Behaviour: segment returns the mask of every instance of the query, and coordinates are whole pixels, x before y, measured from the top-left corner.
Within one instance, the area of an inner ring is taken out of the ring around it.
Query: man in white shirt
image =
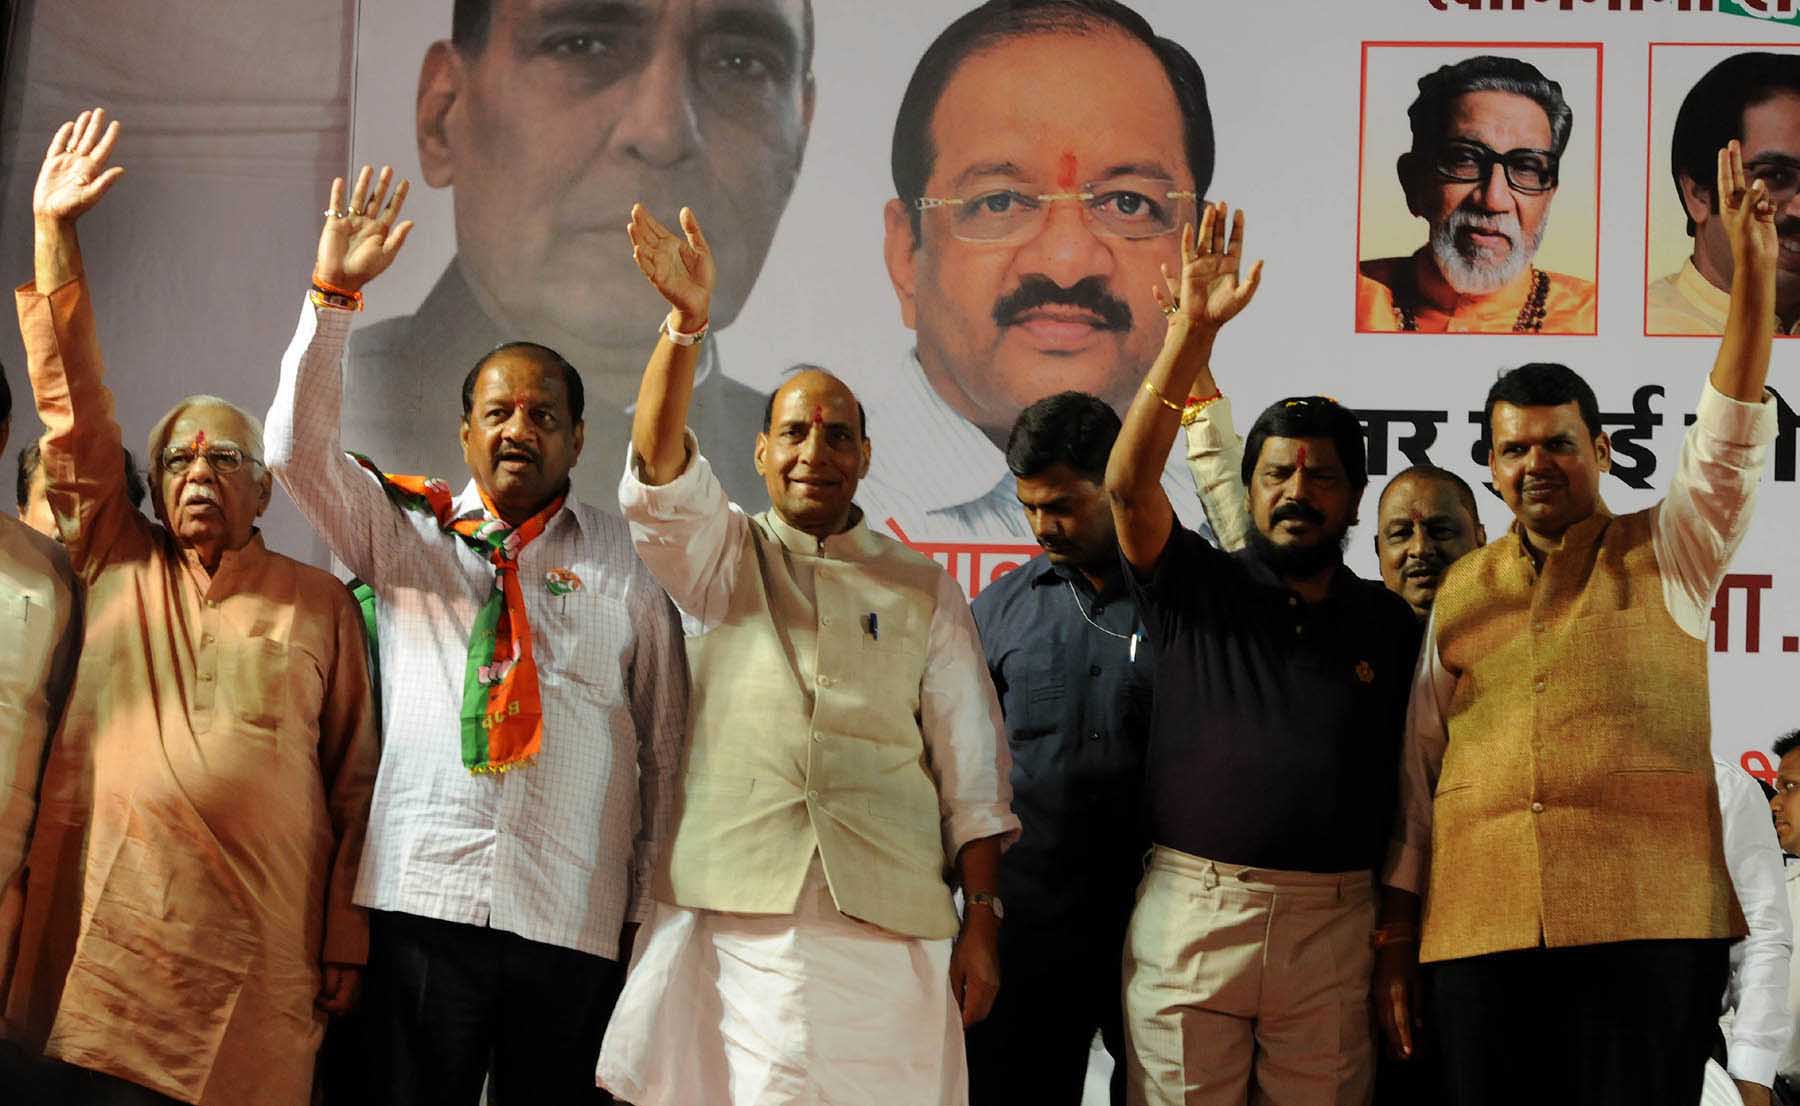
[[[457,496],[439,481],[385,475],[340,450],[341,357],[361,288],[390,264],[412,224],[395,224],[406,184],[384,205],[390,173],[371,190],[367,166],[346,203],[338,180],[320,239],[312,293],[286,356],[267,424],[268,464],[337,557],[378,595],[385,742],[355,900],[374,911],[369,992],[374,1053],[386,1063],[375,1093],[384,1104],[475,1104],[488,1077],[496,1100],[541,1103],[593,1101],[593,1063],[636,923],[646,917],[651,863],[666,828],[687,701],[673,610],[632,549],[623,521],[569,498],[568,476],[583,443],[581,378],[555,352],[519,342],[491,352],[464,381],[461,445],[473,478]]]
[[[1782,851],[1790,857],[1800,854],[1800,810],[1789,810],[1793,795],[1800,790],[1800,730],[1794,730],[1773,743],[1772,750],[1779,759],[1775,784],[1776,792],[1769,804],[1774,816],[1775,829]],[[1780,1098],[1782,1091],[1800,1090],[1800,954],[1789,961],[1787,1016],[1791,1034],[1776,1066],[1777,1100],[1784,1102],[1800,1102],[1800,1096]],[[1787,901],[1791,915],[1800,916],[1800,863],[1789,862],[1784,866],[1784,881]]]
[[[962,1106],[967,1094],[962,1028],[985,1015],[998,989],[998,865],[1004,842],[1017,835],[998,706],[966,601],[939,565],[870,530],[852,499],[872,455],[861,404],[842,382],[820,370],[799,373],[774,393],[753,453],[773,507],[753,518],[729,502],[685,420],[716,278],[713,258],[692,212],[682,210],[682,235],[672,234],[637,205],[630,230],[637,265],[672,306],[643,378],[620,500],[638,549],[681,609],[694,691],[680,818],[657,874],[657,905],[600,1055],[599,1082],[637,1106],[842,1102]],[[959,924],[950,889],[959,881],[967,908]]]
[[[1721,812],[1724,853],[1733,886],[1749,926],[1749,935],[1731,946],[1729,982],[1724,1002],[1731,1015],[1726,1033],[1726,1067],[1746,1106],[1768,1106],[1780,1059],[1790,1049],[1789,976],[1792,957],[1792,927],[1788,888],[1784,886],[1780,845],[1769,817],[1770,807],[1756,781],[1742,769],[1715,757],[1713,765]]]

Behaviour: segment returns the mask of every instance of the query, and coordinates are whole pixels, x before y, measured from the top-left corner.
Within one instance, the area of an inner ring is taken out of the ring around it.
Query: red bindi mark
[[[818,426],[823,426],[825,422],[825,418],[822,406],[815,404],[812,410],[811,419],[812,424]]]
[[[1308,459],[1308,451],[1306,446],[1300,445],[1297,450],[1297,466],[1303,469],[1306,467]]]
[[[1425,516],[1423,512],[1415,508],[1408,510],[1409,517],[1414,524],[1418,526],[1423,526],[1425,521]]]
[[[192,447],[196,453],[205,451],[206,443],[206,434],[204,429],[197,430],[193,440]]]
[[[1065,191],[1072,189],[1076,182],[1078,165],[1074,153],[1066,150],[1060,157],[1057,182],[1059,187]]]

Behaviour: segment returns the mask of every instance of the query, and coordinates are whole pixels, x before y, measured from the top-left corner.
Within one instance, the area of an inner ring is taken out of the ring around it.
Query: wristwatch
[[[991,892],[979,891],[967,895],[965,901],[968,906],[981,905],[988,907],[998,921],[1004,921],[1004,909],[1002,901],[998,895]]]

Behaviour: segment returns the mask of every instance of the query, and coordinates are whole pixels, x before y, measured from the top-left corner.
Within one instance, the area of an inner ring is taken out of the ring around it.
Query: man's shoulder
[[[1405,256],[1368,259],[1360,262],[1358,268],[1360,290],[1364,282],[1391,289],[1405,278],[1407,267],[1412,264],[1414,258],[1410,255]]]
[[[1597,299],[1597,284],[1593,281],[1560,272],[1544,270],[1549,283],[1549,305],[1554,309],[1559,300],[1566,306],[1591,308]]]
[[[1049,567],[1048,554],[1040,554],[983,586],[979,593],[969,603],[978,625],[985,627],[1031,596],[1038,577]]]
[[[46,576],[61,582],[65,589],[72,589],[74,580],[67,552],[60,544],[17,519],[0,514],[0,544],[9,548],[27,568],[36,568]]]
[[[293,573],[295,583],[293,604],[302,611],[314,614],[329,613],[334,617],[340,612],[338,608],[359,613],[358,602],[344,582],[331,572],[288,555],[265,548],[266,555],[273,561]]]

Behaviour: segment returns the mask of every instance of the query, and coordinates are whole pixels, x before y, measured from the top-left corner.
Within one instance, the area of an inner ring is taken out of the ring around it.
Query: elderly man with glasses
[[[1596,290],[1591,282],[1537,268],[1533,263],[1543,237],[1574,118],[1559,84],[1515,57],[1477,56],[1441,68],[1420,79],[1418,96],[1409,109],[1413,142],[1396,166],[1409,211],[1428,223],[1429,241],[1411,256],[1363,261],[1357,283],[1357,330],[1453,333],[1594,333]]]
[[[96,109],[57,130],[35,185],[35,280],[17,290],[17,306],[39,418],[46,493],[72,567],[86,589],[86,635],[66,713],[48,756],[26,872],[25,921],[5,1021],[50,1059],[48,1101],[306,1104],[325,1018],[354,1004],[368,940],[366,916],[351,901],[378,752],[360,614],[345,588],[329,574],[267,550],[254,524],[272,494],[258,420],[216,396],[189,396],[160,420],[149,437],[155,522],[129,504],[121,438],[103,368],[75,225],[122,174],[106,164],[120,131]]]

